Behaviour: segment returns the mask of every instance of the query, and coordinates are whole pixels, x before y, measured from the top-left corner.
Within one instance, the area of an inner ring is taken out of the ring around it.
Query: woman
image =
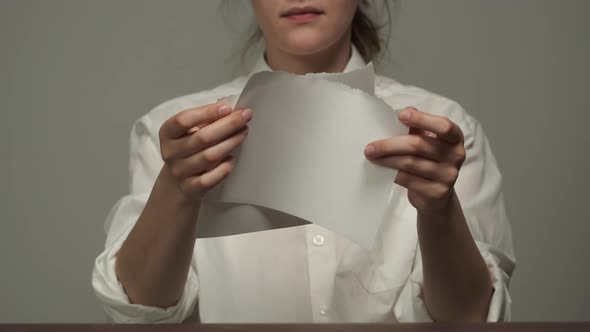
[[[400,201],[395,202],[391,221],[383,225],[374,250],[366,251],[348,240],[316,225],[307,225],[205,240],[195,237],[202,196],[230,174],[236,162],[230,155],[247,137],[248,125],[257,110],[233,110],[217,100],[225,96],[239,94],[248,77],[242,77],[211,90],[175,99],[161,105],[135,123],[131,139],[131,193],[117,204],[108,218],[106,248],[96,261],[93,277],[93,286],[109,317],[118,322],[179,322],[189,320],[208,322],[330,322],[495,321],[509,319],[510,301],[507,286],[514,264],[510,226],[506,217],[500,187],[501,177],[481,126],[456,103],[418,88],[405,86],[379,75],[375,81],[376,94],[395,109],[407,106],[398,116],[409,129],[409,134],[368,143],[364,152],[369,161],[399,171],[395,179]],[[265,51],[252,71],[281,70],[296,73],[353,71],[373,58],[380,47],[374,26],[363,10],[366,3],[355,0],[252,0],[253,9],[264,39]]]

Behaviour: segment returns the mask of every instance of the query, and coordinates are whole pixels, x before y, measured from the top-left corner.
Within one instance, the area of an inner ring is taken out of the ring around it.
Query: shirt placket
[[[333,316],[331,312],[330,304],[331,302],[336,263],[334,238],[327,230],[315,225],[309,225],[307,230],[308,263],[309,273],[310,295],[312,310],[312,314],[314,322],[329,322]]]

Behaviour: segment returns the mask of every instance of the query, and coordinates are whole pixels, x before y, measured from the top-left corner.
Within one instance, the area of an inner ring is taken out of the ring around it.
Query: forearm
[[[199,207],[199,203],[188,199],[180,191],[171,178],[165,165],[157,179],[144,209],[138,220],[117,255],[116,264],[116,273],[126,292],[131,302],[139,304],[161,307],[168,307],[177,303],[183,292],[193,254],[195,239],[196,223]]]
[[[422,254],[424,279],[424,300],[431,316],[437,321],[485,321],[493,290],[490,276],[486,265],[471,235],[459,201],[453,190],[449,207],[443,215],[430,215],[418,213],[418,228],[419,242]]]

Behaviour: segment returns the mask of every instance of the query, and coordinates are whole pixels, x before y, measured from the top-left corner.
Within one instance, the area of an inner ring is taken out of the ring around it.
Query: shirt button
[[[316,246],[320,246],[324,245],[325,241],[325,238],[321,235],[317,235],[313,237],[313,242]]]
[[[320,313],[322,316],[326,316],[328,312],[328,307],[324,305],[323,304],[320,308]]]

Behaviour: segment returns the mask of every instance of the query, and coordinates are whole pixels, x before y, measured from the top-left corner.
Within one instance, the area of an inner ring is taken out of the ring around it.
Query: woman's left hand
[[[410,107],[400,112],[398,116],[401,122],[410,128],[409,134],[390,138],[370,143],[365,149],[365,154],[368,159],[377,164],[399,170],[394,182],[408,189],[408,199],[419,213],[430,214],[436,214],[444,211],[449,205],[450,199],[454,193],[454,185],[466,156],[463,133],[458,125],[446,118],[425,113]]]

